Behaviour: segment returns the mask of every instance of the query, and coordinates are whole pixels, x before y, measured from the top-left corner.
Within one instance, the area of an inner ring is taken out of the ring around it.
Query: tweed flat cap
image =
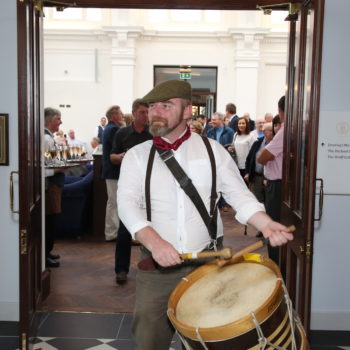
[[[152,102],[156,102],[165,101],[174,98],[179,98],[186,99],[191,101],[192,97],[192,92],[191,85],[185,81],[175,80],[170,80],[161,83],[157,85],[147,94],[142,98],[143,101],[148,103]]]

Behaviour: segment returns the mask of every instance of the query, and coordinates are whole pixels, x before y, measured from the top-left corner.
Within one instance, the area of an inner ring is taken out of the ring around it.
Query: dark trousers
[[[279,222],[281,214],[281,198],[282,180],[268,180],[267,185],[265,189],[266,193],[265,203],[266,213],[275,221]],[[268,249],[269,257],[275,262],[279,265],[279,247],[271,247],[269,244]]]
[[[51,251],[52,251],[54,244],[56,234],[56,230],[58,219],[60,215],[61,214],[50,214],[45,217],[45,244],[46,258]]]
[[[229,204],[227,203],[222,195],[221,194],[218,202],[218,207],[221,208],[225,206],[229,206]]]
[[[120,220],[120,223],[116,239],[115,260],[115,273],[124,272],[129,273],[131,250],[131,243],[132,239],[129,232]]]

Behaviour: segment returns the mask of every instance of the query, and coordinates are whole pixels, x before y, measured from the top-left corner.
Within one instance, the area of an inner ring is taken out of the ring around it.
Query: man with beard
[[[154,136],[153,141],[147,141],[134,147],[127,152],[122,162],[117,196],[120,217],[132,236],[142,243],[141,259],[137,275],[136,300],[132,330],[137,350],[169,350],[174,331],[167,317],[167,302],[171,293],[180,280],[195,268],[195,264],[181,261],[179,253],[198,252],[211,247],[213,242],[205,224],[191,199],[178,184],[168,167],[156,151],[152,164],[149,158],[154,146],[161,150],[170,150],[170,157],[174,157],[195,186],[207,210],[210,206],[212,184],[211,163],[208,151],[201,136],[191,132],[186,124],[192,113],[191,98],[191,86],[187,82],[173,80],[160,83],[142,99],[149,104],[150,133]],[[236,218],[243,224],[249,223],[264,234],[273,245],[281,245],[293,238],[288,228],[274,221],[265,214],[263,205],[258,202],[246,186],[228,152],[218,143],[213,140],[209,140],[216,164],[215,169],[217,176],[216,187],[217,193],[222,192],[229,203],[237,212]],[[223,227],[220,215],[217,216],[217,235],[218,241],[223,235]],[[155,265],[144,263],[150,261],[151,256]]]

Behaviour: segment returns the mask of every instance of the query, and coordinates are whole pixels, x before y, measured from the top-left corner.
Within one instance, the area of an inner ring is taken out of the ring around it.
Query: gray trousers
[[[174,329],[167,316],[167,306],[170,295],[182,278],[187,275],[197,267],[195,266],[185,266],[169,271],[158,271],[160,270],[148,271],[138,270],[136,280],[136,301],[132,329],[133,337],[137,350],[169,350],[174,333]]]

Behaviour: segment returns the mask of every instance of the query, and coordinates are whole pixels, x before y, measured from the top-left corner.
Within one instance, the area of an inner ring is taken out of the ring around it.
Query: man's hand
[[[161,240],[152,250],[152,256],[155,261],[160,265],[164,267],[167,267],[180,264],[182,262],[179,256],[179,254],[171,244],[166,241],[161,239]]]
[[[153,259],[161,266],[167,267],[183,263],[182,262],[176,249],[168,242],[160,237],[158,233],[152,228],[148,226],[142,229],[137,232],[135,238],[141,242],[152,254]]]
[[[274,221],[270,221],[261,231],[263,233],[264,237],[269,239],[271,246],[280,246],[287,243],[288,241],[293,240],[293,234],[292,234],[290,229],[289,229],[285,226],[279,223]]]
[[[120,164],[122,161],[125,155],[125,152],[117,154],[114,153],[111,153],[110,156],[110,160],[112,164]]]
[[[272,246],[279,246],[287,243],[288,241],[293,239],[293,235],[290,229],[283,225],[279,223],[274,221],[264,212],[257,212],[249,218],[248,223],[256,228],[257,230],[262,232],[265,238],[268,238]]]

